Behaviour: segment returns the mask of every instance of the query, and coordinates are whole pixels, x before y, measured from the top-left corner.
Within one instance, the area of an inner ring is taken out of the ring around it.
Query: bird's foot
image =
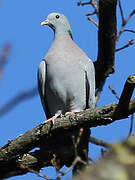
[[[71,115],[75,112],[72,111],[70,112],[66,112],[65,115]]]
[[[70,112],[66,112],[65,115],[71,115],[76,112],[81,112],[81,110],[73,110]]]
[[[54,125],[55,120],[59,117],[60,117],[60,115],[56,115],[52,117],[45,121],[45,123],[50,122],[51,121]]]

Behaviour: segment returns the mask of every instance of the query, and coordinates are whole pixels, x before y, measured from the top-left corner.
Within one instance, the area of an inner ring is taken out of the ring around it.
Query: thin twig
[[[98,16],[99,11],[99,7],[98,2],[100,1],[91,0],[90,2],[94,9],[95,9],[97,16]]]
[[[128,135],[127,139],[128,138],[132,135],[134,120],[134,114],[132,114],[131,117],[130,123],[130,127]]]
[[[135,13],[135,8],[129,15],[125,21],[126,21],[126,24],[130,19]]]
[[[81,1],[77,3],[78,6],[91,5],[94,9],[95,10],[94,14],[96,14],[98,18],[99,8],[99,4],[98,6],[99,0],[91,0],[88,2],[83,2]]]
[[[9,44],[5,44],[3,47],[0,59],[0,77],[2,74],[2,72],[4,68],[7,63],[7,58],[9,54],[11,48]]]
[[[99,99],[102,91],[103,89],[104,83],[105,85],[106,80],[104,78],[104,82],[103,80],[101,84],[100,82],[100,85],[97,90],[96,92],[95,99],[95,107],[96,107]]]
[[[84,128],[80,128],[79,131],[76,142],[76,148],[79,144],[84,130]]]
[[[90,142],[96,145],[98,145],[102,146],[106,148],[110,148],[112,145],[109,143],[102,140],[97,139],[94,137],[90,136],[89,139]]]
[[[4,115],[12,109],[18,104],[23,101],[33,97],[36,95],[37,95],[37,88],[35,87],[27,91],[25,91],[23,92],[18,94],[14,97],[7,103],[2,107],[0,109],[0,116],[3,116]]]
[[[66,174],[72,170],[78,162],[80,162],[84,164],[87,164],[85,161],[81,160],[82,159],[78,156],[77,156],[69,168],[68,168],[64,171],[60,171],[58,172],[62,174],[56,178],[58,179],[56,180],[59,180]]]
[[[91,1],[87,2],[84,2],[80,1],[76,4],[79,6],[82,6],[91,4]]]
[[[124,32],[128,32],[135,33],[135,30],[124,29]]]
[[[119,100],[120,98],[113,87],[110,85],[109,86],[110,91],[111,89],[112,95],[113,93],[115,97]]]
[[[81,128],[80,127],[79,132],[76,140],[74,135],[73,134],[72,139],[73,143],[75,152],[75,157],[78,157],[77,148],[80,142],[82,134],[83,134],[83,130],[85,129]]]
[[[124,32],[124,29],[125,27],[128,22],[135,13],[135,9],[129,15],[126,19],[123,19],[123,17],[122,17],[122,24],[119,33],[118,33],[116,41],[118,41],[122,33]],[[123,15],[122,16],[123,16]]]
[[[130,40],[128,43],[120,48],[116,49],[115,52],[117,52],[124,49],[129,47],[134,44],[135,44],[135,41],[134,40]]]
[[[9,44],[5,44],[3,47],[2,52],[0,59],[0,69],[2,69],[4,65],[4,64],[6,61],[7,57],[9,54],[9,52],[11,48]]]
[[[52,180],[49,178],[44,174],[39,173],[39,172],[34,170],[30,168],[28,168],[28,171],[35,174],[40,177],[43,177],[41,178],[48,180]]]
[[[77,150],[77,143],[75,141],[75,136],[72,136],[73,146],[74,144],[75,157],[79,156],[78,155]]]
[[[88,20],[95,24],[97,28],[99,25],[95,20],[92,19],[92,18],[88,16]]]
[[[125,19],[124,17],[124,14],[121,3],[121,0],[118,1],[118,2],[120,10],[122,21],[123,23]]]
[[[35,174],[40,177],[41,177],[46,180],[52,180],[49,178],[44,174],[44,175],[35,170],[32,169],[27,166],[23,165],[25,164],[20,164],[20,168],[25,170],[25,169],[30,172]]]
[[[86,16],[91,16],[97,13],[95,12],[97,11],[92,11],[94,12],[88,13],[87,12]]]

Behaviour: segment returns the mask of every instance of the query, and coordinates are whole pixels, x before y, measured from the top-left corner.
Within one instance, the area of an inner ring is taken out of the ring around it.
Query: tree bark
[[[109,75],[109,74],[114,73],[114,62],[116,38],[117,31],[116,26],[117,21],[116,20],[116,10],[117,0],[99,0],[99,22],[98,41],[98,55],[96,63],[95,61],[96,77],[96,87],[99,88],[100,86],[105,80]]]
[[[135,100],[131,100],[129,104],[127,111],[119,114],[118,107],[118,105],[114,103],[109,105],[94,109],[88,109],[78,113],[74,113],[73,115],[68,115],[57,119],[53,125],[52,122],[44,123],[28,131],[24,134],[13,140],[0,149],[0,178],[7,177],[7,176],[11,177],[13,173],[17,175],[18,172],[22,174],[28,172],[27,168],[22,169],[20,164],[23,164],[25,158],[25,166],[31,167],[35,168],[39,170],[42,167],[52,165],[53,154],[57,154],[57,156],[63,160],[60,165],[64,164],[73,157],[74,153],[74,149],[69,150],[70,144],[64,137],[71,133],[78,127],[93,127],[105,125],[112,123],[117,120],[121,120],[128,117],[131,114],[135,112]],[[30,155],[27,155],[29,151],[36,147],[40,147],[42,143],[44,147],[44,153],[39,153],[41,151],[36,151]],[[65,141],[67,145],[69,144],[68,148],[64,143]],[[59,145],[61,141],[61,148]],[[26,157],[30,160],[28,162]],[[64,151],[61,150],[64,148]],[[67,147],[68,153],[66,150]],[[32,161],[31,158],[29,158],[32,157]],[[58,148],[57,146],[58,143]],[[33,162],[34,159],[34,164]],[[43,158],[42,155],[43,154]]]

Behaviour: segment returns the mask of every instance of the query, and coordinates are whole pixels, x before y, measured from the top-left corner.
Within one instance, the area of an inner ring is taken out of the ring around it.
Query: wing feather
[[[47,66],[45,60],[42,60],[39,66],[38,71],[38,88],[41,100],[43,107],[44,110],[47,117],[48,118],[52,117],[51,116],[51,115],[48,108],[46,96],[46,76]]]
[[[86,67],[86,105],[90,108],[94,108],[95,106],[95,70],[93,62],[90,60],[89,60]]]

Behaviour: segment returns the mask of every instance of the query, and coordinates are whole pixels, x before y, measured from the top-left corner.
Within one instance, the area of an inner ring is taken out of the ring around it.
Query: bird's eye
[[[56,15],[56,19],[57,19],[61,16],[58,15]]]

